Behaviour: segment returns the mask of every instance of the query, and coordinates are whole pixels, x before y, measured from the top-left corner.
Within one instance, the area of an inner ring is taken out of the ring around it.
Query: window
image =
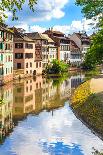
[[[39,84],[41,89],[41,82]]]
[[[26,63],[26,68],[28,68],[28,63]]]
[[[20,97],[15,97],[15,101],[16,103],[23,102],[23,97],[18,96]]]
[[[32,91],[32,84],[30,87],[30,91]]]
[[[28,92],[28,87],[26,87],[26,92]]]
[[[39,67],[41,67],[41,61],[39,64]]]
[[[22,89],[21,88],[17,88],[17,92],[20,93],[22,92]]]
[[[2,31],[0,31],[1,38],[4,38],[4,32]]]
[[[10,44],[7,44],[6,42],[5,49],[6,50],[10,50]]]
[[[33,99],[33,95],[30,95],[25,97],[25,102],[28,102],[32,100]]]
[[[38,62],[36,62],[36,68],[38,68]]]
[[[21,63],[17,63],[17,69],[21,69]]]
[[[3,49],[3,43],[0,43],[0,49]]]
[[[32,74],[32,70],[30,70],[30,74]]]
[[[6,75],[7,73],[7,67],[6,69]]]
[[[27,59],[32,58],[33,58],[33,53],[25,53],[25,58],[29,58]]]
[[[12,54],[11,56],[11,63],[12,61]]]
[[[10,62],[10,56],[8,56],[8,62]]]
[[[1,54],[0,57],[0,61],[3,61],[3,54]]]
[[[28,71],[26,71],[26,74],[28,74]]]
[[[33,44],[30,44],[26,43],[25,46],[25,48],[29,49],[33,49]]]
[[[32,63],[30,61],[30,67],[32,67]]]
[[[0,68],[0,75],[3,75],[3,71],[4,73],[3,68],[4,67]]]
[[[15,43],[15,48],[18,48],[19,49],[23,48],[23,43]]]
[[[23,59],[23,53],[15,53],[15,59]]]
[[[38,90],[38,83],[36,83],[36,87]]]

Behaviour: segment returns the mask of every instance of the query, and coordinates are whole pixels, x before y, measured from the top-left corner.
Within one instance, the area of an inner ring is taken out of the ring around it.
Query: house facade
[[[26,33],[27,36],[34,41],[35,41],[35,59],[36,67],[36,71],[38,74],[42,74],[43,63],[42,65],[43,62],[42,61],[42,52],[44,49],[46,53],[47,50],[46,43],[47,45],[46,40],[43,39],[41,34],[37,32],[32,32],[34,33]]]
[[[46,57],[46,60],[47,64],[45,65],[47,65],[53,61],[53,60],[57,59],[57,47],[55,46],[55,42],[46,34],[42,34],[43,37],[45,37],[43,38],[47,40],[47,53],[45,53],[44,58]],[[41,58],[43,59],[41,60],[45,62],[45,59]],[[43,52],[42,53],[43,55]]]
[[[20,74],[26,75],[24,76],[29,76],[36,75],[37,73],[36,69],[35,56],[35,44],[33,40],[28,37],[24,34],[19,31],[15,28],[14,29],[14,48],[13,46],[14,52],[14,69],[15,75],[17,72],[18,76]]]
[[[13,32],[9,29],[8,29],[7,25],[1,24],[0,25],[0,85],[1,85],[12,80],[13,80]]]
[[[2,143],[5,139],[7,135],[11,132],[12,132],[13,126],[12,115],[13,99],[13,84],[14,83],[10,82],[8,83],[2,87],[0,87],[0,103],[1,101],[0,106],[0,143]]]
[[[66,34],[62,34],[64,33],[57,31],[52,30],[54,29],[50,29],[44,32],[44,34],[47,34],[55,43],[56,48],[57,46],[57,59],[61,61],[63,61],[67,63],[69,63],[69,59],[70,49],[70,39],[69,38],[64,35]]]
[[[86,32],[80,32],[76,33],[73,33],[70,37],[71,41],[72,39],[80,49],[80,50],[82,53],[82,61],[83,61],[86,53],[90,46],[90,39],[88,35],[87,36]]]
[[[73,40],[70,40],[70,62],[71,66],[80,66],[80,65],[82,62],[82,53],[80,49]]]

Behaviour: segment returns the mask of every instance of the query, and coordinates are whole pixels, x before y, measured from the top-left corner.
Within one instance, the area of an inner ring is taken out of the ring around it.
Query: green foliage
[[[4,99],[0,99],[0,105],[4,104],[5,103]]]
[[[103,117],[103,92],[97,93],[89,93],[89,89],[88,89],[89,87],[86,88],[86,84],[85,82],[82,86],[82,90],[81,87],[80,85],[77,89],[76,95],[75,93],[76,99],[74,103],[73,105],[72,103],[72,109],[73,107],[75,114],[76,112],[76,116],[78,116],[88,127],[92,129],[92,132],[93,130],[95,134],[96,132],[102,139],[103,137],[103,125],[102,121]],[[80,93],[78,93],[78,88],[79,90]],[[82,93],[80,96],[81,90],[82,92]],[[99,153],[97,153],[98,155],[99,155]],[[84,91],[83,89],[84,86]],[[102,152],[101,154],[102,155]]]
[[[98,22],[99,25],[97,26],[101,26],[102,23],[103,25],[103,0],[76,0],[76,4],[81,6],[82,8],[82,12],[86,18],[90,19],[94,17],[94,20],[98,19],[96,18],[98,15],[99,19],[99,24]]]
[[[88,68],[93,68],[98,64],[102,64],[103,62],[103,0],[76,0],[76,4],[81,6],[82,8],[82,12],[83,12],[85,17],[88,19],[94,18],[92,19],[96,20],[97,18],[99,19],[98,22],[97,27],[99,27],[98,32],[91,38],[92,40],[91,47],[90,45],[90,50],[88,50],[88,51],[85,58],[85,63],[84,61],[83,66]]]
[[[68,64],[64,63],[63,61],[53,60],[52,64],[47,67],[47,73],[57,74],[61,73],[60,74],[68,71]]]
[[[53,78],[53,86],[58,86],[64,82],[68,77],[68,75],[66,74],[62,74],[64,75],[57,78]]]
[[[91,69],[93,69],[95,66],[103,63],[103,29],[102,29],[98,31],[97,34],[94,35],[92,39],[92,42],[90,48],[87,53],[85,57],[85,60],[83,64],[82,64],[84,68]]]
[[[5,13],[6,11],[10,11],[11,12],[13,16],[12,15],[12,20],[17,20],[18,18],[16,15],[16,14],[18,10],[21,11],[23,6],[25,2],[28,2],[25,0],[18,0],[20,1],[16,0],[1,0],[0,3],[0,22],[3,22],[3,19],[7,18],[7,15]],[[28,3],[29,7],[33,12],[34,10],[34,4],[38,3],[37,2],[37,0],[29,0]]]
[[[103,29],[102,29],[98,31],[96,35],[93,36],[93,41],[90,48],[90,53],[92,56],[94,60],[93,60],[95,64],[101,64],[103,61]]]

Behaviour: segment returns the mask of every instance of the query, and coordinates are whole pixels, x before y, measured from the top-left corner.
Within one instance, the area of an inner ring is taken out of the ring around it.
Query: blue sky
[[[27,31],[37,31],[42,32],[51,27],[52,27],[56,30],[62,31],[63,32],[67,34],[76,31],[82,31],[84,26],[84,28],[88,33],[92,33],[91,26],[87,24],[91,22],[91,20],[86,20],[81,12],[81,7],[75,5],[75,0],[45,0],[47,1],[42,0],[38,0],[38,4],[35,7],[35,12],[30,11],[29,7],[28,9],[27,0],[23,7],[23,9],[22,11],[17,13],[19,20],[17,21],[11,22],[11,15],[9,12],[9,17],[7,21],[7,24],[11,25],[9,26],[15,25],[15,26],[24,28]]]

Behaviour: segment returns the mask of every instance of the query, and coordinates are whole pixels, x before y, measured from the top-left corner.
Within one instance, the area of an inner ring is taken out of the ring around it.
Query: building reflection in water
[[[71,89],[76,87],[83,81],[84,77],[83,75],[78,75],[80,76],[72,76],[63,81],[58,84],[54,84],[56,80],[60,81],[58,80],[60,79],[50,79],[42,78],[42,76],[38,76],[34,78],[23,79],[15,81],[15,84],[9,83],[0,89],[0,97],[3,101],[3,104],[0,104],[0,133],[1,141],[10,133],[11,133],[13,127],[18,124],[18,122],[22,120],[29,114],[37,115],[38,114],[43,110],[51,111],[53,116],[53,110],[57,108],[63,107],[66,100],[67,101],[68,100],[71,94]]]
[[[0,143],[2,143],[6,136],[10,134],[9,133],[12,131],[13,125],[12,116],[13,100],[13,83],[10,83],[4,86],[5,87],[0,87],[0,101],[1,99],[0,108]]]

